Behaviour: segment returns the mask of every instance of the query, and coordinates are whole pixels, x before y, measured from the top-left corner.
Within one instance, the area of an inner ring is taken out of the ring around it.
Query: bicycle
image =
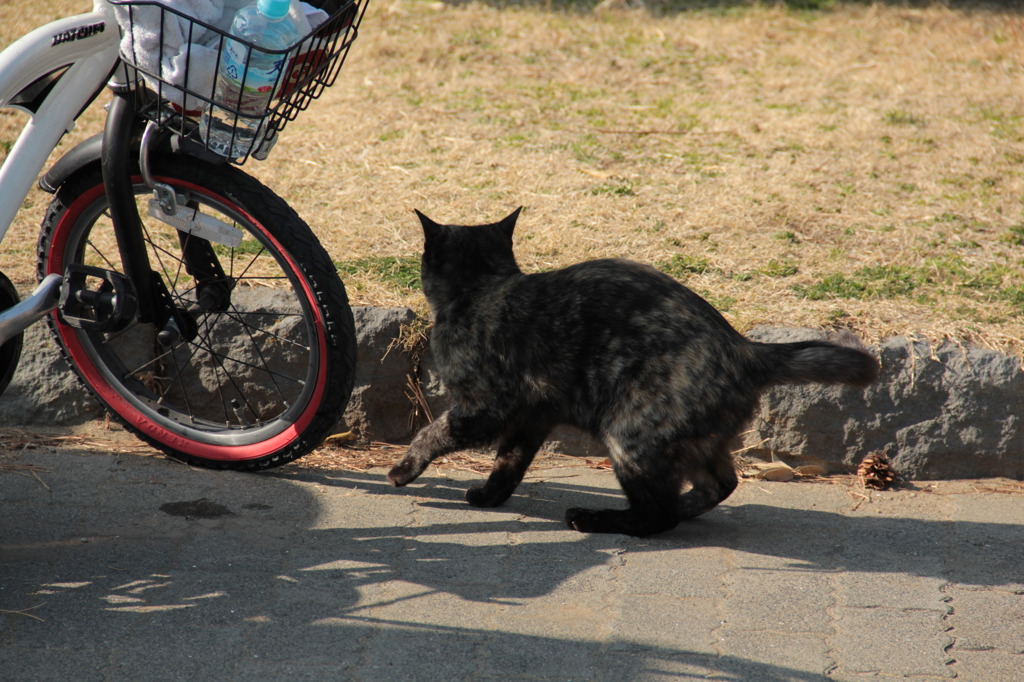
[[[66,362],[107,411],[132,433],[172,457],[200,466],[252,470],[282,465],[309,452],[327,437],[348,401],[354,380],[355,338],[352,313],[337,269],[309,227],[283,199],[240,168],[250,155],[265,156],[283,127],[333,83],[357,34],[367,0],[319,2],[328,18],[280,56],[287,63],[259,120],[259,145],[231,160],[209,150],[196,120],[203,109],[215,105],[235,116],[255,116],[241,102],[216,99],[212,87],[197,87],[186,67],[184,79],[170,80],[164,63],[145,64],[145,46],[134,44],[141,19],[159,17],[157,36],[162,45],[171,24],[214,37],[213,55],[222,50],[228,32],[151,0],[94,0],[93,12],[60,19],[27,33],[0,53],[0,106],[19,108],[31,116],[0,168],[0,241],[35,181],[53,196],[42,222],[37,245],[37,289],[22,302],[7,276],[0,274],[0,393],[8,384],[19,359],[24,329],[45,318]],[[71,149],[39,177],[49,155],[78,116],[107,88],[112,93],[102,131]]]

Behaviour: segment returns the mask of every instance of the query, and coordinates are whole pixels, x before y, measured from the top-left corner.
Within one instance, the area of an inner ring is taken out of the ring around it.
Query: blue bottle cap
[[[258,0],[257,5],[258,11],[269,19],[275,21],[282,19],[288,14],[290,7],[290,0]]]

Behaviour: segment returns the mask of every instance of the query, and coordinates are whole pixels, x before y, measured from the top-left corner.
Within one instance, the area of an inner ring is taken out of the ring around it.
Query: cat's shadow
[[[419,515],[416,525],[399,529],[387,526],[319,530],[328,535],[322,546],[334,546],[350,560],[378,561],[392,553],[397,539],[409,546],[402,565],[389,568],[397,577],[469,599],[493,601],[534,597],[549,593],[561,583],[607,563],[611,555],[646,552],[686,551],[733,552],[733,556],[760,555],[783,559],[772,563],[782,571],[853,571],[871,574],[909,574],[966,584],[997,585],[1020,581],[1018,562],[1012,550],[1024,544],[1024,527],[1017,524],[943,521],[904,517],[843,514],[829,511],[727,502],[700,518],[685,522],[671,531],[650,538],[576,533],[563,524],[565,510],[570,507],[623,508],[627,504],[610,475],[608,488],[583,485],[568,477],[525,482],[505,505],[492,509],[473,508],[463,501],[466,489],[482,480],[456,480],[427,475],[411,487],[395,490],[377,473],[303,474],[303,478],[324,484],[359,488],[369,494],[414,496]]]

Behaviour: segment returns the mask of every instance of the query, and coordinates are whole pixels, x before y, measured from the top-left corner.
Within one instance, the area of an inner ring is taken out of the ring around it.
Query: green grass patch
[[[695,274],[704,274],[715,270],[710,264],[707,258],[699,256],[693,256],[685,254],[675,254],[669,261],[659,265],[659,269],[673,277],[680,279],[684,279]]]
[[[1024,223],[1011,226],[1000,238],[1001,241],[1015,246],[1024,246]]]
[[[763,275],[774,278],[781,278],[795,275],[798,271],[798,267],[790,261],[780,261],[772,258],[760,271]]]
[[[926,120],[922,117],[907,111],[901,110],[890,110],[885,113],[883,119],[887,124],[897,126],[911,126],[920,128],[926,126]]]
[[[220,256],[228,257],[241,254],[252,255],[257,255],[263,252],[265,248],[263,244],[254,238],[246,236],[237,247],[231,247],[212,242],[211,243],[214,253]]]
[[[387,142],[389,141],[403,138],[406,134],[404,130],[395,129],[383,132],[378,137],[378,142]]]
[[[1014,307],[1018,315],[1024,314],[1024,286],[1016,286],[1003,289],[999,294],[999,298]]]
[[[1018,284],[1017,269],[1005,264],[995,264],[979,267],[968,262],[956,253],[928,259],[919,266],[885,265],[862,268],[849,275],[838,273],[829,274],[811,285],[796,285],[792,288],[799,296],[811,300],[847,299],[874,300],[910,297],[921,303],[933,302],[936,295],[963,295],[969,292],[971,297],[991,301],[1004,301],[1024,312],[1024,286]]]
[[[604,183],[592,187],[588,192],[592,195],[635,196],[635,184],[627,180],[625,181],[619,181]]]
[[[886,265],[861,268],[849,276],[837,273],[828,275],[816,283],[809,285],[796,285],[792,288],[797,294],[810,300],[823,300],[837,298],[860,299],[885,299],[906,296],[928,282],[928,277],[921,269],[902,266]]]
[[[343,280],[347,276],[370,277],[379,281],[396,290],[403,291],[416,291],[421,289],[420,272],[420,258],[416,256],[376,256],[336,262],[335,266]]]
[[[980,112],[982,120],[990,124],[990,134],[994,137],[1001,140],[1013,142],[1017,142],[1024,138],[1021,132],[1022,126],[1022,118],[1019,114],[1013,113],[1005,113],[993,108],[983,108]]]

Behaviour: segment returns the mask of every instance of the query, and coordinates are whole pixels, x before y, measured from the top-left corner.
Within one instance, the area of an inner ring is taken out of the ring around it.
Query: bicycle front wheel
[[[189,332],[169,343],[154,324],[136,321],[117,331],[98,331],[55,312],[49,322],[64,356],[84,384],[127,429],[171,456],[197,465],[237,469],[259,469],[281,465],[309,452],[328,435],[347,403],[354,380],[355,339],[353,319],[343,286],[329,257],[308,227],[286,203],[258,181],[235,168],[173,157],[160,159],[155,168],[156,181],[173,187],[181,214],[208,227],[201,237],[154,217],[146,202],[153,193],[136,177],[133,181],[150,263],[179,311],[190,319]],[[38,277],[65,272],[70,265],[124,273],[98,164],[79,171],[59,188],[44,219],[39,244]],[[210,236],[211,223],[220,236]]]

